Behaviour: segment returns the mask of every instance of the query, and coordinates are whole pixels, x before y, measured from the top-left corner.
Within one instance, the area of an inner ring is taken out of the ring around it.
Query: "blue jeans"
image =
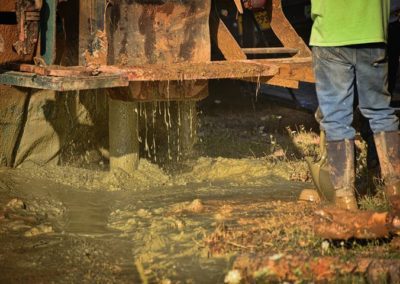
[[[313,62],[316,81],[316,88],[319,105],[322,115],[321,126],[326,132],[327,141],[336,141],[346,139],[354,139],[355,134],[355,130],[352,126],[353,116],[353,107],[355,91],[358,95],[358,106],[363,116],[369,120],[372,131],[375,133],[386,131],[398,131],[399,120],[395,114],[394,109],[390,107],[390,102],[391,98],[388,89],[387,77],[388,75],[388,67],[385,44],[367,44],[365,45],[360,45],[340,47],[313,47]]]

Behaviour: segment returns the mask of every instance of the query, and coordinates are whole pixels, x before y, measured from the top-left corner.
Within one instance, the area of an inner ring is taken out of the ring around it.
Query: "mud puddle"
[[[107,173],[104,169],[97,171],[72,167],[30,167],[18,169],[0,169],[0,283],[7,283],[194,283],[285,282],[332,282],[343,271],[348,282],[366,283],[366,279],[372,283],[379,283],[380,276],[387,283],[395,283],[398,264],[400,260],[400,243],[398,237],[361,243],[354,241],[335,243],[314,236],[312,216],[317,204],[296,202],[301,190],[312,186],[304,157],[318,155],[318,134],[309,131],[316,128],[313,114],[279,107],[269,102],[258,102],[258,106],[243,97],[233,100],[233,96],[221,96],[229,91],[224,89],[220,96],[202,102],[203,113],[200,117],[199,142],[196,146],[196,155],[185,164],[182,171],[170,172],[143,159],[138,172],[132,176],[119,172]],[[318,273],[309,270],[309,262]],[[362,267],[354,267],[353,263],[362,263]],[[368,267],[383,269],[368,271]]]
[[[282,178],[270,176],[266,186],[244,186],[221,180],[173,185],[139,191],[127,188],[117,191],[79,189],[42,178],[34,178],[19,170],[3,170],[0,174],[2,182],[1,206],[14,214],[2,218],[10,223],[1,235],[3,245],[0,250],[0,280],[8,282],[28,280],[32,277],[40,282],[56,281],[61,283],[77,279],[93,280],[95,270],[102,268],[104,273],[99,276],[101,281],[136,282],[155,282],[170,281],[175,282],[183,279],[187,282],[202,283],[210,283],[223,282],[224,276],[232,262],[231,255],[213,258],[203,240],[224,220],[218,210],[222,204],[243,202],[250,203],[263,201],[268,202],[275,199],[293,200],[305,184],[282,182]],[[34,216],[35,221],[12,224],[20,216]],[[23,206],[16,208],[9,208],[10,199],[23,202]],[[33,228],[40,228],[37,233],[29,236],[25,233]],[[65,275],[61,272],[69,270],[75,271],[73,275]],[[48,226],[51,230],[39,231],[44,225]]]

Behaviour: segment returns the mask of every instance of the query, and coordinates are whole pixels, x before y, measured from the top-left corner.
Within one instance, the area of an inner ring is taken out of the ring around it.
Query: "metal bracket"
[[[42,7],[42,1],[24,0],[20,0],[16,2],[16,6],[17,20],[19,29],[18,33],[19,35],[18,41],[13,44],[14,49],[18,55],[24,55],[33,54],[35,51],[38,43],[39,31],[40,11]]]

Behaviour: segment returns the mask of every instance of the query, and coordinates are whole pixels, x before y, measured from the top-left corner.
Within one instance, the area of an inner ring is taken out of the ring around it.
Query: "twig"
[[[254,248],[257,246],[246,246],[236,243],[230,241],[226,241],[226,243],[236,247],[242,248],[245,249]]]
[[[193,238],[191,239],[200,247],[206,247],[200,243]]]

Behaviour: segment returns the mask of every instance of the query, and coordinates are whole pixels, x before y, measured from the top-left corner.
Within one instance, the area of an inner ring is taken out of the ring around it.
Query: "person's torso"
[[[386,42],[387,38],[387,28],[390,10],[390,0],[311,0],[312,6],[312,16],[314,21],[310,41],[310,45],[321,46],[340,46],[380,42]]]

